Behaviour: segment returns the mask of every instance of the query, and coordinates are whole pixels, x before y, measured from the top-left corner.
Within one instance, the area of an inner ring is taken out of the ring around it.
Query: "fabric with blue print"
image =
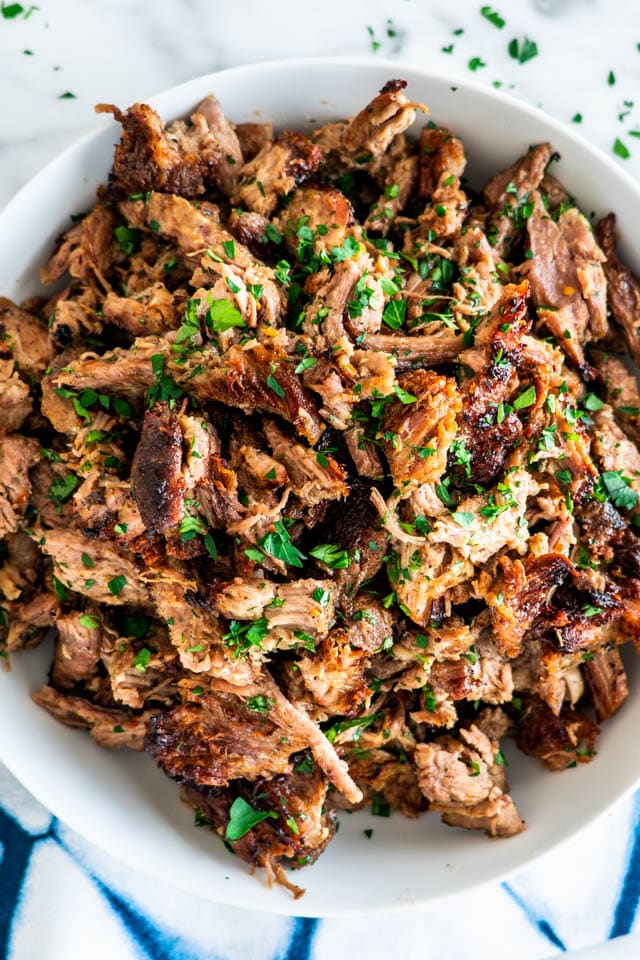
[[[219,906],[175,890],[120,865],[52,817],[6,770],[0,768],[0,956],[9,960],[74,960],[91,956],[92,960],[309,960],[330,960],[350,956],[365,956],[370,960],[399,956],[413,960],[481,960],[503,956],[506,944],[517,944],[518,960],[540,960],[627,933],[634,929],[640,898],[640,792],[578,837],[534,864],[527,872],[511,881],[425,907],[408,909],[402,913],[350,919],[293,919]]]

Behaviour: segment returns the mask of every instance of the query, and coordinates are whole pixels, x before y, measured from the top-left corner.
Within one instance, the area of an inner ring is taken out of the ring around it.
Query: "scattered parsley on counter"
[[[31,16],[33,12],[40,9],[38,6],[32,5],[27,9],[24,8],[22,4],[18,3],[7,4],[3,2],[0,6],[0,12],[4,19],[14,19],[21,15],[22,15],[25,20]]]
[[[77,95],[70,91],[66,91],[58,96],[58,99],[64,100],[77,99]]]
[[[613,148],[614,154],[623,159],[629,159],[631,155],[630,151],[622,141],[618,138],[616,138]]]
[[[505,21],[498,12],[493,10],[490,6],[483,6],[480,11],[481,16],[485,18],[490,23],[499,29],[502,29],[505,25]]]
[[[521,64],[523,64],[537,56],[539,51],[536,43],[525,36],[521,42],[516,38],[510,41],[508,48],[509,55]]]
[[[468,65],[469,69],[474,72],[481,68],[485,68],[487,64],[479,57],[474,57],[469,60]]]
[[[373,27],[367,25],[367,31],[371,39],[371,50],[373,53],[377,53],[381,47],[381,43],[375,39],[375,33]]]
[[[572,118],[572,122],[575,123],[582,123],[583,117],[581,113],[576,113]]]
[[[608,75],[607,80],[608,85],[611,86],[615,85],[616,81],[615,75],[613,71],[611,70]]]

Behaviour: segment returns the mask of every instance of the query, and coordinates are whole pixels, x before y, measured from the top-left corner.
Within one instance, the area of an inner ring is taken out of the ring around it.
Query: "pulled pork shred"
[[[390,80],[358,115],[306,133],[230,121],[215,97],[204,98],[189,119],[166,124],[149,106],[99,107],[123,126],[112,172],[95,208],[63,233],[41,275],[51,294],[19,305],[0,299],[0,639],[2,656],[37,645],[53,627],[56,639],[50,682],[33,697],[60,722],[87,729],[101,747],[146,750],[182,787],[182,796],[240,857],[300,895],[285,870],[313,862],[332,840],[338,809],[396,810],[412,818],[432,807],[447,824],[507,837],[525,829],[506,780],[505,737],[555,771],[592,760],[600,724],[621,708],[628,694],[621,643],[640,640],[640,397],[617,352],[624,340],[633,359],[640,357],[640,284],[616,253],[615,216],[602,219],[595,232],[548,168],[554,157],[548,144],[537,145],[472,195],[464,193],[465,146],[455,133],[429,123],[416,141],[408,130],[425,107],[407,99],[404,80]]]

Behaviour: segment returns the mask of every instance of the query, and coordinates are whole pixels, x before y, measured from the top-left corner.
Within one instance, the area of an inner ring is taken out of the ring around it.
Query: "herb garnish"
[[[250,806],[242,797],[237,797],[231,806],[229,812],[229,821],[226,828],[225,835],[226,839],[230,841],[235,841],[240,839],[258,824],[268,818],[277,819],[278,815],[275,811],[259,811]]]

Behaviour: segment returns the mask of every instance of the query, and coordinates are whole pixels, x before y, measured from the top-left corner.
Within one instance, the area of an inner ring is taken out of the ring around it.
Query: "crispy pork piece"
[[[584,663],[583,668],[587,684],[591,693],[598,721],[602,722],[610,718],[624,703],[628,696],[628,689],[626,673],[618,649],[614,647],[609,650],[602,650],[595,653],[592,659]]]
[[[0,355],[0,435],[10,433],[19,430],[27,416],[31,413],[33,406],[28,383],[20,378],[15,362],[12,358],[3,359]]]
[[[183,510],[182,499],[184,484],[182,473],[182,451],[183,437],[176,414],[165,401],[145,411],[140,438],[133,460],[131,474],[132,491],[147,531],[161,533],[173,528],[181,519]]]
[[[344,431],[344,440],[358,475],[367,479],[380,480],[384,472],[381,459],[374,444],[366,436],[363,427],[357,424]]]
[[[311,695],[314,705],[322,709],[326,717],[341,716],[351,717],[357,714],[370,691],[365,672],[367,666],[364,651],[353,648],[350,642],[350,631],[336,626],[322,641],[315,652],[307,654],[300,659],[297,664],[304,686]]]
[[[444,364],[456,359],[460,353],[464,349],[462,337],[454,334],[430,335],[374,334],[367,337],[365,344],[369,348],[390,354],[396,358],[399,371],[418,367]]]
[[[527,557],[524,561],[506,556],[499,557],[495,574],[488,569],[480,573],[478,591],[488,604],[491,615],[493,632],[505,654],[510,658],[517,657],[521,650],[523,639],[534,625],[536,620],[548,603],[553,589],[563,583],[572,574],[576,573],[575,567],[563,554],[549,554],[536,557]]]
[[[291,192],[298,184],[312,176],[319,164],[321,157],[321,150],[300,132],[285,131],[272,143],[267,143],[255,157],[243,166],[239,173],[238,185],[233,199],[235,203],[268,217],[274,213],[280,200]]]
[[[0,434],[0,540],[7,534],[17,531],[21,519],[24,515],[29,501],[31,490],[29,471],[39,460],[39,447],[35,440],[16,434],[9,434],[4,437]]]
[[[120,197],[155,190],[186,197],[197,197],[217,180],[217,168],[223,163],[225,173],[228,166],[220,148],[219,138],[212,133],[205,113],[217,112],[213,104],[204,101],[192,117],[190,127],[180,121],[167,128],[157,113],[146,104],[136,103],[125,112],[110,104],[97,104],[97,113],[110,113],[122,126],[121,143],[116,147],[111,185]],[[239,145],[231,145],[240,161]],[[233,132],[228,128],[227,140]],[[229,143],[224,146],[229,153]]]
[[[378,512],[370,500],[370,485],[363,481],[354,481],[351,486],[351,493],[345,503],[340,505],[329,518],[327,526],[318,532],[317,536],[322,538],[322,542],[334,547],[339,551],[345,551],[348,563],[333,570],[332,574],[343,595],[342,605],[350,609],[350,598],[356,594],[362,584],[374,577],[382,567],[386,550],[388,535],[381,527]]]
[[[497,413],[498,407],[506,401],[513,389],[515,371],[523,351],[523,338],[531,326],[527,308],[528,286],[525,282],[519,286],[507,285],[499,302],[495,304],[490,315],[478,331],[474,349],[463,356],[463,362],[471,360],[470,353],[474,354],[472,366],[476,374],[465,382],[462,401],[461,426],[456,438],[457,443],[455,460],[462,460],[462,465],[455,467],[458,477],[489,486],[500,477],[509,454],[520,438],[522,431],[521,421],[514,412],[509,412],[500,420]],[[467,455],[460,456],[461,446]]]
[[[291,488],[306,505],[313,506],[320,502],[345,498],[349,492],[344,471],[332,456],[319,457],[313,450],[293,441],[274,421],[264,420],[263,429],[273,453],[274,458],[285,466]]]
[[[90,679],[96,671],[100,656],[102,632],[101,618],[96,608],[87,608],[84,613],[73,611],[56,616],[57,639],[52,674],[52,681],[57,689],[70,690],[81,681]]]
[[[607,336],[609,332],[607,317],[607,281],[603,266],[607,258],[596,241],[593,229],[586,217],[575,207],[571,207],[560,214],[558,221],[558,226],[564,238],[575,266],[581,292],[589,313],[589,340],[598,341]]]
[[[127,748],[139,751],[143,750],[149,714],[135,715],[124,710],[101,707],[82,697],[64,695],[53,687],[45,685],[33,694],[33,700],[49,712],[58,720],[67,726],[87,729],[98,745],[108,748]]]
[[[296,189],[286,207],[279,216],[278,221],[286,243],[293,252],[305,255],[311,249],[317,251],[328,251],[335,247],[341,247],[354,220],[353,209],[350,202],[341,191],[333,187],[311,183],[304,183]]]
[[[243,348],[234,346],[227,351],[221,364],[217,359],[201,370],[196,366],[189,376],[188,389],[194,393],[200,401],[214,401],[236,407],[248,413],[258,410],[265,413],[278,415],[288,422],[311,443],[316,443],[322,432],[322,423],[313,401],[294,372],[294,366],[279,352],[261,344],[250,344]]]
[[[200,118],[204,118],[209,136],[217,149],[217,159],[214,176],[215,181],[225,194],[231,195],[235,189],[244,157],[237,130],[227,119],[219,102],[213,94],[209,94],[197,106],[191,120],[194,130],[183,124],[172,124],[170,128],[173,137],[177,138],[180,145],[189,139],[196,141],[199,155],[203,152],[200,145],[206,138]]]
[[[417,216],[418,226],[416,230],[407,233],[405,245],[409,252],[420,247],[420,242],[428,238],[439,243],[459,233],[470,202],[459,184],[466,165],[464,146],[461,140],[447,129],[427,125],[422,132],[420,142],[420,169],[418,191],[420,198],[427,201],[424,210]]]
[[[447,735],[430,743],[417,745],[415,757],[420,789],[429,801],[431,809],[441,812],[445,823],[470,829],[483,829],[490,837],[511,836],[522,831],[525,827],[508,792],[503,762],[498,764],[499,743],[489,739],[478,727],[471,725],[468,729],[462,728],[459,733],[460,739]]]
[[[507,256],[514,239],[525,224],[532,192],[538,189],[551,158],[551,146],[545,143],[530,148],[529,152],[507,168],[493,176],[484,188],[484,196],[491,211],[489,220],[488,237],[492,245],[502,257]]]
[[[531,201],[533,208],[526,225],[532,258],[526,263],[526,274],[530,282],[532,294],[540,321],[552,332],[569,358],[584,378],[591,379],[594,375],[584,356],[583,345],[585,341],[592,338],[590,332],[591,314],[584,297],[577,266],[567,239],[567,233],[552,218],[546,209],[538,192],[534,191]],[[584,266],[581,271],[585,284],[584,271]]]
[[[270,630],[282,629],[301,632],[313,637],[326,635],[334,622],[335,598],[335,585],[332,580],[301,579],[292,583],[280,584],[262,579],[249,580],[236,577],[232,581],[216,585],[213,590],[214,603],[221,616],[230,619],[258,621],[264,617]]]
[[[330,841],[336,829],[335,813],[327,805],[327,782],[317,768],[301,769],[310,761],[305,754],[292,774],[277,775],[268,779],[260,779],[250,786],[234,784],[231,788],[185,786],[182,798],[195,809],[199,824],[207,824],[228,842],[234,853],[254,868],[258,866],[266,868],[269,882],[273,879],[290,890],[296,899],[305,892],[288,880],[281,865],[295,869],[314,862]],[[265,816],[247,832],[236,840],[231,824],[232,805],[235,801]]]
[[[404,134],[400,134],[394,138],[387,151],[374,165],[370,165],[369,170],[376,180],[383,192],[371,208],[364,225],[366,230],[386,236],[397,218],[411,200],[414,193],[419,174],[419,155],[415,143]]]
[[[41,280],[44,285],[53,284],[68,273],[74,278],[93,284],[96,279],[104,286],[104,278],[119,253],[114,234],[115,221],[113,212],[105,203],[98,203],[81,221],[73,226],[62,238],[52,257],[41,271]]]
[[[86,537],[75,527],[58,527],[50,529],[38,529],[42,551],[54,560],[54,574],[63,586],[87,597],[94,602],[118,605],[125,604],[137,604],[148,607],[149,596],[146,584],[140,579],[139,570],[133,560],[122,553],[111,542]]]
[[[107,294],[102,310],[103,320],[112,324],[133,338],[166,332],[176,328],[180,324],[174,306],[173,296],[163,283],[157,282],[150,287],[139,292],[134,296],[119,296],[112,291]]]
[[[628,350],[635,364],[640,363],[640,342],[638,331],[640,312],[640,283],[628,267],[618,258],[616,250],[616,217],[611,213],[596,223],[595,231],[597,239],[605,256],[604,269],[607,280],[607,300],[613,316],[622,331]]]
[[[358,154],[369,155],[374,160],[386,152],[394,138],[405,131],[414,121],[417,109],[428,110],[421,104],[409,102],[403,92],[407,81],[396,79],[387,82],[376,97],[361,112],[351,119],[342,133],[341,148],[356,158]]]
[[[55,351],[53,342],[45,325],[39,318],[17,306],[8,299],[0,297],[0,341],[2,353],[10,352],[19,370],[28,377],[39,380],[54,357]]]
[[[539,757],[548,769],[561,770],[579,763],[591,762],[595,754],[594,747],[600,731],[598,726],[575,709],[565,706],[558,715],[554,714],[548,706],[539,699],[531,698],[525,704],[522,715],[518,720],[517,735],[517,745],[527,755]]]
[[[397,380],[402,392],[397,399],[386,408],[380,435],[393,479],[394,485],[403,497],[409,495],[414,486],[438,481],[446,468],[448,451],[457,431],[456,417],[463,405],[455,380],[429,371],[418,370],[401,375]],[[407,402],[406,394],[412,399]]]
[[[309,746],[303,734],[290,733],[283,743],[282,730],[269,716],[273,704],[268,697],[247,704],[238,696],[220,692],[202,696],[199,703],[181,705],[167,712],[153,714],[144,748],[173,779],[202,786],[223,786],[236,779],[255,780],[260,777],[292,772],[290,756]]]

